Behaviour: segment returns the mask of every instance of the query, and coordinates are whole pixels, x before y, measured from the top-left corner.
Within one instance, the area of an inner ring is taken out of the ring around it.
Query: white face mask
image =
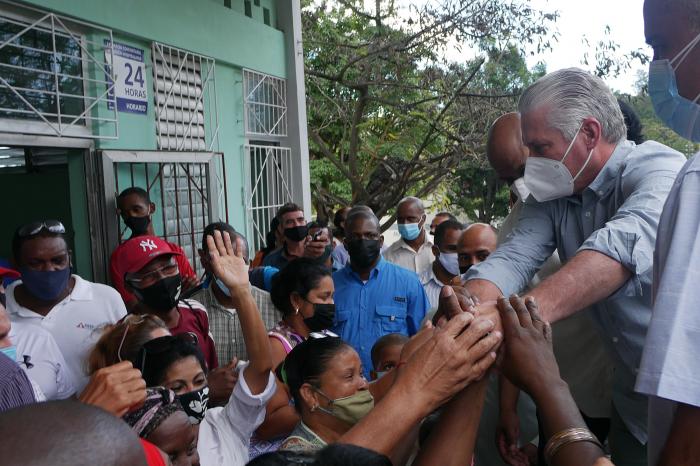
[[[521,178],[516,179],[511,186],[511,191],[517,196],[520,201],[525,201],[531,194],[525,183],[524,177],[519,177]]]
[[[460,274],[458,257],[458,253],[446,253],[440,252],[438,259],[443,268],[450,274],[455,276]]]
[[[539,202],[544,202],[572,195],[574,191],[574,182],[580,176],[587,166],[591,158],[593,150],[589,151],[588,158],[577,174],[573,177],[563,162],[569,154],[581,128],[580,126],[571,142],[563,157],[559,160],[553,160],[545,157],[529,156],[526,162],[524,181],[526,186],[530,191],[534,198]]]

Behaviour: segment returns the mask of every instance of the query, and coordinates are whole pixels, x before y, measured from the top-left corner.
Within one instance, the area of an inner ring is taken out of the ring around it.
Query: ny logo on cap
[[[148,249],[149,247],[149,251],[152,251],[153,249],[157,249],[158,247],[152,239],[148,239],[146,240],[142,240],[139,245],[140,245],[145,253],[147,247]]]

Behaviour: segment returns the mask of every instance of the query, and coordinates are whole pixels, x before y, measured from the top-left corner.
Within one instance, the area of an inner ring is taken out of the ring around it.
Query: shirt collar
[[[71,276],[75,279],[75,284],[73,289],[68,298],[70,300],[83,301],[87,301],[92,300],[94,296],[92,288],[90,282],[83,279],[79,276],[75,274]]]
[[[614,183],[619,172],[620,167],[633,145],[633,144],[626,140],[619,143],[602,169],[591,184],[586,188],[594,193],[599,197],[604,196],[608,191],[614,187]]]
[[[385,268],[387,263],[385,259],[380,255],[379,262],[375,266],[370,272],[368,281],[372,279],[377,277],[381,270]],[[354,271],[349,263],[345,266],[350,276],[362,282],[363,282],[358,273]]]
[[[429,240],[427,237],[427,232],[425,240],[421,246],[420,246],[418,251],[415,251],[411,246],[407,244],[403,238],[404,237],[400,237],[397,241],[399,248],[401,248],[409,250],[414,253],[418,253],[419,252],[426,247],[430,247],[430,249],[433,245]]]
[[[437,277],[434,272],[432,263],[431,266],[422,273],[420,277],[422,285],[425,285],[433,281],[440,286],[445,286]]]

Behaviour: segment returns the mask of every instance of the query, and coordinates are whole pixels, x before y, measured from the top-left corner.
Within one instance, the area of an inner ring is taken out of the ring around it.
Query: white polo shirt
[[[88,382],[87,369],[87,356],[100,336],[101,330],[105,325],[113,324],[126,315],[125,306],[118,292],[109,286],[89,282],[76,275],[71,275],[75,280],[75,285],[70,295],[53,307],[45,317],[19,305],[16,301],[14,295],[15,288],[21,283],[21,279],[15,282],[6,289],[7,309],[14,326],[15,322],[37,325],[48,331],[54,338],[65,360],[70,381],[79,394]]]
[[[17,363],[24,369],[31,381],[36,383],[47,400],[66,399],[76,392],[70,378],[63,355],[53,337],[49,332],[38,326],[23,322],[14,322],[11,327],[10,334],[10,340],[17,348]]]

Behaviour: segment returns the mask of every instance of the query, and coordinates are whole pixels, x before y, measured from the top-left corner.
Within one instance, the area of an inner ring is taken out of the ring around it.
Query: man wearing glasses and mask
[[[37,325],[48,331],[54,338],[65,360],[71,384],[80,392],[89,381],[84,366],[87,355],[99,337],[97,330],[105,325],[115,323],[126,314],[125,306],[118,293],[109,286],[89,282],[71,272],[70,250],[65,239],[65,228],[61,222],[54,220],[48,220],[41,222],[35,222],[22,226],[15,232],[12,243],[14,260],[22,278],[10,285],[6,291],[7,310],[13,323]]]
[[[171,249],[167,242],[155,236],[140,236],[123,243],[124,281],[127,288],[138,300],[134,311],[140,314],[153,314],[162,319],[173,336],[186,333],[195,335],[203,355],[209,371],[218,367],[218,361],[213,340],[209,334],[209,324],[206,310],[199,302],[190,299],[184,300],[180,299],[182,288],[182,278],[178,267],[177,258],[180,253]]]

